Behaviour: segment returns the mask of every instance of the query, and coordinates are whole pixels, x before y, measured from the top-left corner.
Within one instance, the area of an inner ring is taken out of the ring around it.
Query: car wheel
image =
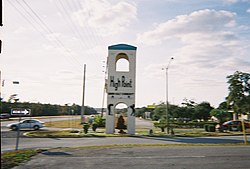
[[[39,130],[40,127],[36,125],[32,128],[34,128],[34,130]]]
[[[15,131],[19,128],[15,125],[14,125],[10,127],[12,128],[11,129],[14,131]]]

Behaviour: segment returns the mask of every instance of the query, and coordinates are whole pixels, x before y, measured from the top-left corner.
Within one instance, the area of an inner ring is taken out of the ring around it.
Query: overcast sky
[[[204,0],[200,1],[194,0],[126,0],[122,1],[114,0],[5,0],[3,4],[4,15],[3,22],[4,26],[0,28],[0,37],[3,42],[2,52],[0,56],[0,68],[5,85],[1,89],[2,96],[6,101],[11,94],[17,94],[21,101],[60,104],[74,103],[81,104],[82,96],[83,65],[87,64],[86,79],[86,87],[85,104],[94,107],[101,107],[103,95],[105,62],[108,54],[108,46],[122,43],[137,46],[136,91],[136,107],[146,106],[154,103],[158,104],[162,101],[166,102],[166,75],[162,68],[166,67],[171,57],[175,57],[169,68],[169,103],[174,104],[182,104],[184,98],[191,99],[197,102],[207,101],[216,107],[224,100],[228,93],[228,86],[226,76],[233,74],[236,70],[250,73],[250,0]],[[19,84],[13,84],[12,81],[19,81]]]

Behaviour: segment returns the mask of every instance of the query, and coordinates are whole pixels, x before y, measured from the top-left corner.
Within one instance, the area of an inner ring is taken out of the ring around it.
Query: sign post
[[[19,144],[20,130],[20,125],[21,117],[24,116],[30,116],[31,114],[31,109],[18,108],[15,108],[11,109],[11,115],[15,116],[19,116],[19,120],[17,132],[16,145],[15,149],[17,152]]]

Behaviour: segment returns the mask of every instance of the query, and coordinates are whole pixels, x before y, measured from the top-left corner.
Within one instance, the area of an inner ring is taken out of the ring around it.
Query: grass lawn
[[[53,121],[47,122],[45,124],[46,127],[57,128],[69,128],[82,129],[82,124],[80,124],[80,116],[79,119],[74,119],[70,117],[69,116],[68,120],[57,121]]]
[[[23,162],[26,161],[30,160],[31,157],[38,154],[39,153],[43,151],[44,150],[17,150],[19,151],[14,151],[1,153],[1,169],[6,169],[13,168],[13,167],[18,165],[18,164]]]
[[[57,128],[61,128],[65,130],[55,131],[35,131],[29,132],[28,131],[27,136],[36,137],[109,137],[126,136],[130,136],[132,135],[116,134],[105,134],[105,128],[97,128],[96,132],[92,131],[91,127],[90,126],[88,134],[84,134],[82,124],[80,124],[80,120],[76,119],[70,119],[68,120],[50,122],[46,122],[45,125],[47,127]],[[191,128],[187,129],[179,128],[175,128],[174,131],[175,136],[186,137],[191,137],[212,136],[221,136],[238,135],[242,135],[242,132],[235,132],[231,131],[223,132],[207,132],[202,128]],[[158,128],[152,128],[153,132],[153,134],[149,133],[150,128],[146,128],[142,126],[136,126],[136,135],[141,135],[155,137],[170,137],[170,135],[168,135],[164,132],[163,132]],[[250,130],[247,130],[247,134],[250,134]]]

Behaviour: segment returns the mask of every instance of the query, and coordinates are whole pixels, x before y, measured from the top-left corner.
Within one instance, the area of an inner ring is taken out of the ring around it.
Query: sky
[[[129,44],[137,47],[136,56],[136,107],[141,107],[166,101],[166,70],[161,69],[167,67],[172,56],[174,58],[168,67],[168,99],[171,104],[181,105],[184,99],[192,100],[198,103],[206,101],[216,108],[223,101],[228,94],[227,76],[232,74],[236,71],[250,72],[250,0],[185,0],[87,0],[4,0],[3,5],[3,27],[0,27],[0,38],[3,42],[0,58],[1,82],[1,95],[5,101],[13,94],[17,95],[21,102],[47,103],[64,105],[73,103],[81,105],[82,101],[83,65],[86,64],[85,104],[92,107],[102,107],[106,65],[108,53],[108,46],[118,44]],[[12,83],[17,80],[19,84]]]

